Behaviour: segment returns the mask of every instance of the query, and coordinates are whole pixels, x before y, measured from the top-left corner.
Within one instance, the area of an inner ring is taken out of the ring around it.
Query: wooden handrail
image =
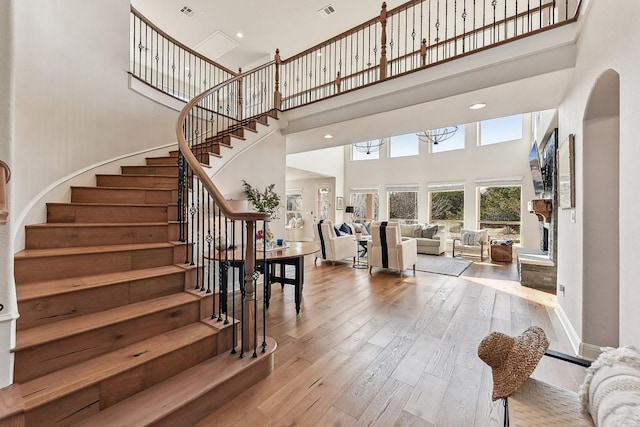
[[[133,14],[151,28],[165,38],[191,54],[204,61],[234,76],[238,76],[238,73],[231,70],[206,57],[183,44],[163,31],[158,27],[150,21],[136,9],[131,5],[130,9]]]
[[[0,225],[6,224],[8,215],[9,215],[7,198],[6,185],[10,180],[11,172],[9,166],[4,162],[0,160]]]
[[[187,138],[183,131],[187,117],[191,110],[197,107],[198,102],[210,94],[219,90],[223,87],[234,83],[240,81],[242,77],[273,65],[276,61],[271,61],[244,73],[236,76],[211,88],[197,96],[187,103],[180,113],[176,126],[176,133],[180,150],[185,160],[209,193],[215,200],[225,217],[234,220],[250,221],[267,220],[270,214],[265,213],[255,212],[237,211],[231,206],[213,183],[188,145]]]
[[[404,74],[437,65],[477,52],[483,51],[489,48],[520,39],[575,22],[578,18],[581,2],[579,2],[574,17],[552,25],[531,31],[475,49],[471,49],[457,55],[424,65],[417,67],[413,70],[402,73]],[[426,46],[426,50],[434,50],[463,38],[472,36],[474,34],[489,30],[496,26],[502,25],[525,16],[530,13],[534,13],[541,12],[546,9],[553,9],[553,3],[549,3],[539,7],[534,8],[528,11],[517,14],[476,29],[439,42],[438,43]],[[335,84],[335,80],[291,94],[283,98],[283,101],[289,100],[328,86]],[[388,59],[388,64],[393,64],[413,56],[422,54],[423,47],[392,59]],[[368,73],[378,68],[378,64],[345,76],[341,76],[342,81],[348,80],[363,74]],[[366,87],[378,82],[372,82],[359,88]],[[418,2],[422,0],[415,0],[412,2]],[[397,12],[398,8],[392,9]],[[313,51],[313,48],[306,51]]]

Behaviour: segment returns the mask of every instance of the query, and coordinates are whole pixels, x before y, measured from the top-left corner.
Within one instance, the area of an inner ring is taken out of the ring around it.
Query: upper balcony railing
[[[245,104],[272,101],[275,109],[286,110],[368,86],[385,80],[430,67],[486,49],[573,22],[577,19],[581,0],[412,0],[389,11],[383,2],[380,13],[371,19],[324,42],[284,60],[276,49],[274,79],[265,81],[256,81],[250,86],[245,82]],[[238,74],[208,59],[172,38],[131,8],[131,74],[138,79],[176,98],[187,101],[207,89],[234,77]]]
[[[282,111],[415,71],[427,68],[475,52],[567,23],[575,21],[577,8],[575,1],[533,0],[414,0],[388,11],[384,2],[379,15],[335,37],[281,62],[281,73]]]

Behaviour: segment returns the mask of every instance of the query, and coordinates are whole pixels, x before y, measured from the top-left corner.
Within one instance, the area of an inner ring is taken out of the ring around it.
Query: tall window
[[[480,145],[488,145],[522,139],[523,131],[523,115],[514,115],[482,121],[480,123]]]
[[[317,211],[316,218],[318,220],[325,220],[330,219],[329,212],[329,207],[331,199],[331,188],[327,186],[318,186],[316,192],[316,213]]]
[[[396,221],[400,223],[409,224],[417,223],[418,219],[418,186],[403,186],[401,187],[388,187],[387,190],[388,198],[389,220],[392,221]]]
[[[519,186],[479,186],[478,190],[480,201],[480,228],[485,228],[489,230],[489,234],[492,239],[508,239],[520,242],[521,210],[521,187]]]
[[[377,189],[351,189],[350,200],[351,205],[354,206],[354,212],[352,220],[378,220],[379,218],[378,214],[379,210],[379,198]]]
[[[301,218],[302,214],[302,189],[291,189],[287,190],[286,199],[286,223],[288,224],[291,218]]]
[[[444,226],[445,235],[448,240],[459,234],[464,222],[464,184],[444,184],[440,185],[429,185],[429,224],[436,224]]]
[[[419,155],[419,142],[418,138],[416,134],[408,134],[406,135],[394,136],[390,138],[389,143],[389,157],[392,158],[399,157],[414,156]]]

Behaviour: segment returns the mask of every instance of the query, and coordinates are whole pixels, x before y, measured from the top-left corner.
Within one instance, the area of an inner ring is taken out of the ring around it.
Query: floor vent
[[[332,5],[328,5],[317,11],[319,12],[321,16],[326,17],[334,13],[335,13],[335,9]]]

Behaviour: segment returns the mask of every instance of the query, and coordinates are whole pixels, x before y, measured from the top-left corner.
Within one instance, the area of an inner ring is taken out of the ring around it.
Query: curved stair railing
[[[130,73],[132,77],[173,97],[186,102],[196,95],[239,74],[209,59],[171,37],[151,22],[131,5],[130,29],[131,39],[130,64]]]
[[[246,351],[252,350],[255,358],[259,344],[266,351],[266,317],[263,303],[261,324],[257,325],[259,309],[256,288],[260,271],[265,272],[265,265],[256,262],[256,230],[262,230],[262,235],[266,235],[266,224],[269,218],[268,214],[242,210],[228,202],[212,182],[203,165],[208,163],[210,156],[219,156],[221,147],[230,146],[232,135],[239,136],[246,130],[255,130],[257,121],[266,123],[273,109],[274,93],[266,93],[267,83],[275,77],[277,63],[273,61],[255,69],[232,78],[194,97],[181,111],[176,127],[179,148],[178,159],[179,172],[178,187],[178,220],[180,224],[180,240],[188,242],[184,261],[196,267],[196,289],[206,293],[215,293],[212,318],[222,322],[240,321],[241,332],[240,357],[244,357]],[[234,330],[232,354],[236,352],[235,346],[238,341]],[[262,343],[258,344],[258,330],[262,330]],[[265,260],[264,251],[258,259]]]

